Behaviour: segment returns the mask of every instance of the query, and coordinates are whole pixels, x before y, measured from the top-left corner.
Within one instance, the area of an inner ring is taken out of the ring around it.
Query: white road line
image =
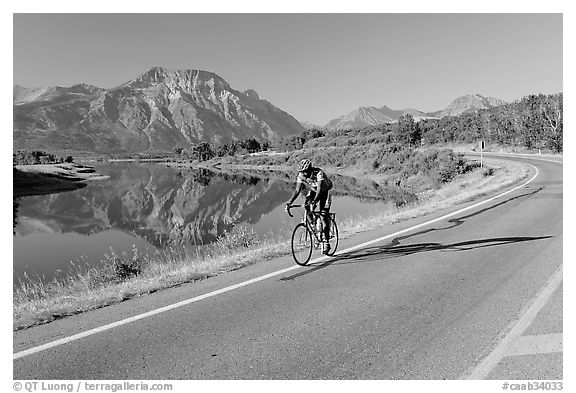
[[[563,351],[563,333],[553,333],[555,334],[532,335],[519,337],[517,341],[511,344],[505,356],[516,356],[536,354],[555,353]]]
[[[492,370],[496,367],[503,357],[508,356],[514,343],[518,340],[522,333],[532,322],[562,281],[562,266],[560,266],[551,277],[548,281],[528,304],[524,311],[520,313],[521,316],[519,320],[514,322],[513,326],[492,352],[472,371],[470,375],[461,379],[477,380],[486,378]]]
[[[80,333],[19,352],[13,354],[13,360],[17,359],[68,343],[120,326],[145,318],[149,317],[187,305],[208,298],[222,294],[296,269],[302,268],[295,264],[294,266],[277,271],[205,294],[160,308],[112,323],[105,325]],[[340,253],[351,252],[396,236],[412,231],[448,218],[490,202],[524,187],[531,182],[538,176],[539,172],[538,168],[528,163],[536,172],[533,177],[524,183],[507,191],[485,200],[429,221],[396,232],[340,251]],[[321,262],[329,259],[329,257],[324,256],[313,260],[309,264]]]
[[[486,153],[485,151],[484,156],[490,158],[500,157],[519,158],[531,159],[531,160],[551,162],[556,163],[563,164],[563,159],[553,160],[555,159],[548,159],[535,156],[528,154],[517,154],[495,153]],[[474,156],[479,155],[479,153],[473,152],[465,153]]]

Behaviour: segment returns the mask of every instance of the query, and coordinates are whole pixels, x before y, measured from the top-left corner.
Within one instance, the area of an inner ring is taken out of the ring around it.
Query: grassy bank
[[[288,236],[274,239],[259,240],[254,233],[238,226],[233,231],[218,239],[215,243],[200,249],[193,255],[187,255],[171,250],[142,256],[136,248],[128,255],[114,255],[112,251],[107,257],[106,263],[100,268],[85,268],[78,266],[75,274],[47,283],[31,278],[24,280],[14,289],[13,306],[13,329],[17,330],[74,314],[121,302],[128,299],[185,283],[204,279],[228,271],[235,270],[254,263],[270,260],[276,257],[290,254]],[[490,160],[491,173],[486,169],[478,169],[455,178],[441,187],[419,195],[419,202],[398,208],[390,207],[390,211],[382,211],[377,215],[366,217],[360,216],[338,222],[341,236],[345,237],[406,219],[427,214],[452,205],[475,199],[515,183],[527,176],[528,170],[524,166],[510,162]]]

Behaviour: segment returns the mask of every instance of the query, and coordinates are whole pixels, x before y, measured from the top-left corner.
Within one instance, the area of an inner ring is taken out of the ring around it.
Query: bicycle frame
[[[312,224],[310,221],[306,209],[304,211],[303,218],[301,222],[305,224],[308,229],[313,235],[317,243],[323,241],[318,235],[319,233],[322,234],[321,230],[318,234],[313,222]],[[322,216],[322,212],[315,210],[310,212],[314,215],[315,219]],[[302,205],[291,205],[287,211],[290,217],[294,217],[290,212],[290,208],[295,208],[302,207]],[[332,217],[336,214],[334,213],[327,213]]]

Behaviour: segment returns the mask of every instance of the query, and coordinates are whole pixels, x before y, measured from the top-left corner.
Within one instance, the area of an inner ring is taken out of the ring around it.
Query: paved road
[[[527,379],[562,379],[562,163],[512,158],[533,165],[532,175],[538,174],[531,183],[487,203],[442,219],[443,215],[477,204],[473,201],[427,217],[421,217],[348,238],[341,243],[340,250],[440,218],[434,222],[306,267],[296,267],[288,256],[189,285],[179,287],[14,334],[14,379],[451,379],[468,378]],[[37,347],[87,331],[88,335],[41,351]],[[184,300],[181,306],[157,313],[152,311]],[[284,269],[281,273],[249,283],[245,282]],[[139,314],[153,312],[142,319]],[[103,325],[107,330],[94,331]],[[136,319],[126,324],[126,318]]]

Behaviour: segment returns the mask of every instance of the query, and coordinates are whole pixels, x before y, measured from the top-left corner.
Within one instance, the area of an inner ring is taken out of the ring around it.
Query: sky
[[[156,65],[171,69],[200,69],[215,72],[237,90],[254,89],[264,98],[301,121],[308,121],[320,126],[361,106],[387,106],[393,109],[414,108],[427,112],[442,109],[459,96],[476,93],[510,101],[535,93],[553,94],[563,91],[563,14],[393,14],[389,13],[349,14],[102,14],[17,14],[13,15],[13,83],[27,87],[68,86],[83,82],[110,89],[135,77]]]

